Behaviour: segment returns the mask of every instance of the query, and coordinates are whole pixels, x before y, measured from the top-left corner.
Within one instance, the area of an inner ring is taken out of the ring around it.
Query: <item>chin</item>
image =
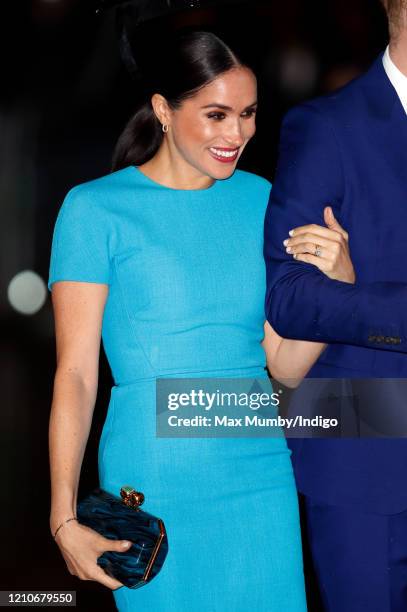
[[[210,172],[210,176],[214,179],[216,180],[220,180],[228,178],[233,174],[236,168],[236,164],[233,165],[233,166],[221,168],[217,168],[217,169]]]

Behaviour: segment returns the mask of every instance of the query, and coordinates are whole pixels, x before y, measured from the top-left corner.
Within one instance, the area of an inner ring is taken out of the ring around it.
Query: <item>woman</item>
[[[49,279],[56,321],[57,365],[50,425],[52,500],[50,526],[71,573],[83,579],[97,580],[113,590],[119,611],[219,611],[300,612],[306,609],[296,491],[285,437],[181,439],[155,438],[155,383],[157,376],[265,378],[265,352],[272,376],[301,379],[323,350],[323,345],[281,339],[264,321],[263,307],[265,280],[262,246],[263,220],[271,184],[258,176],[234,169],[243,150],[254,134],[257,97],[255,76],[222,41],[212,34],[203,32],[181,36],[155,70],[148,97],[129,123],[119,141],[112,174],[73,188],[65,199],[55,226]],[[108,540],[74,520],[79,476],[97,391],[98,361],[101,333],[115,382],[99,446],[99,485],[117,496],[122,484],[130,484],[146,495],[146,509],[164,520],[169,538],[169,553],[160,574],[142,589],[130,590],[105,574],[95,561],[106,550],[125,550],[126,543]],[[349,257],[338,271],[333,259],[334,271],[346,281],[352,266]]]

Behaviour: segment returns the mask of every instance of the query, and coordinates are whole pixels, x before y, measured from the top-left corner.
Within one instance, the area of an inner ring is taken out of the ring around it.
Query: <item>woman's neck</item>
[[[168,145],[164,142],[153,158],[145,163],[139,166],[140,170],[147,176],[156,182],[168,187],[175,189],[188,190],[196,190],[209,188],[214,183],[214,179],[201,173],[179,156],[170,153]]]

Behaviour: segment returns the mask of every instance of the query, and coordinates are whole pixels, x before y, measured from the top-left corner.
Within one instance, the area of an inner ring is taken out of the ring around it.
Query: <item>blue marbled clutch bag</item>
[[[168,541],[164,524],[162,520],[139,509],[144,500],[144,495],[129,486],[123,486],[120,490],[121,498],[113,495],[100,488],[95,489],[84,499],[77,504],[77,517],[79,522],[93,529],[105,537],[112,539],[124,539],[134,543],[126,552],[106,551],[98,558],[97,563],[107,574],[123,583],[126,587],[137,588],[145,584],[158,574],[165,560],[168,550]]]

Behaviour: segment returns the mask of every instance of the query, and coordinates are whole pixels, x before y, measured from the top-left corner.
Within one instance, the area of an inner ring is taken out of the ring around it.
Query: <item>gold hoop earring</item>
[[[162,124],[162,131],[165,133],[167,133],[169,129],[169,125],[167,124]]]

